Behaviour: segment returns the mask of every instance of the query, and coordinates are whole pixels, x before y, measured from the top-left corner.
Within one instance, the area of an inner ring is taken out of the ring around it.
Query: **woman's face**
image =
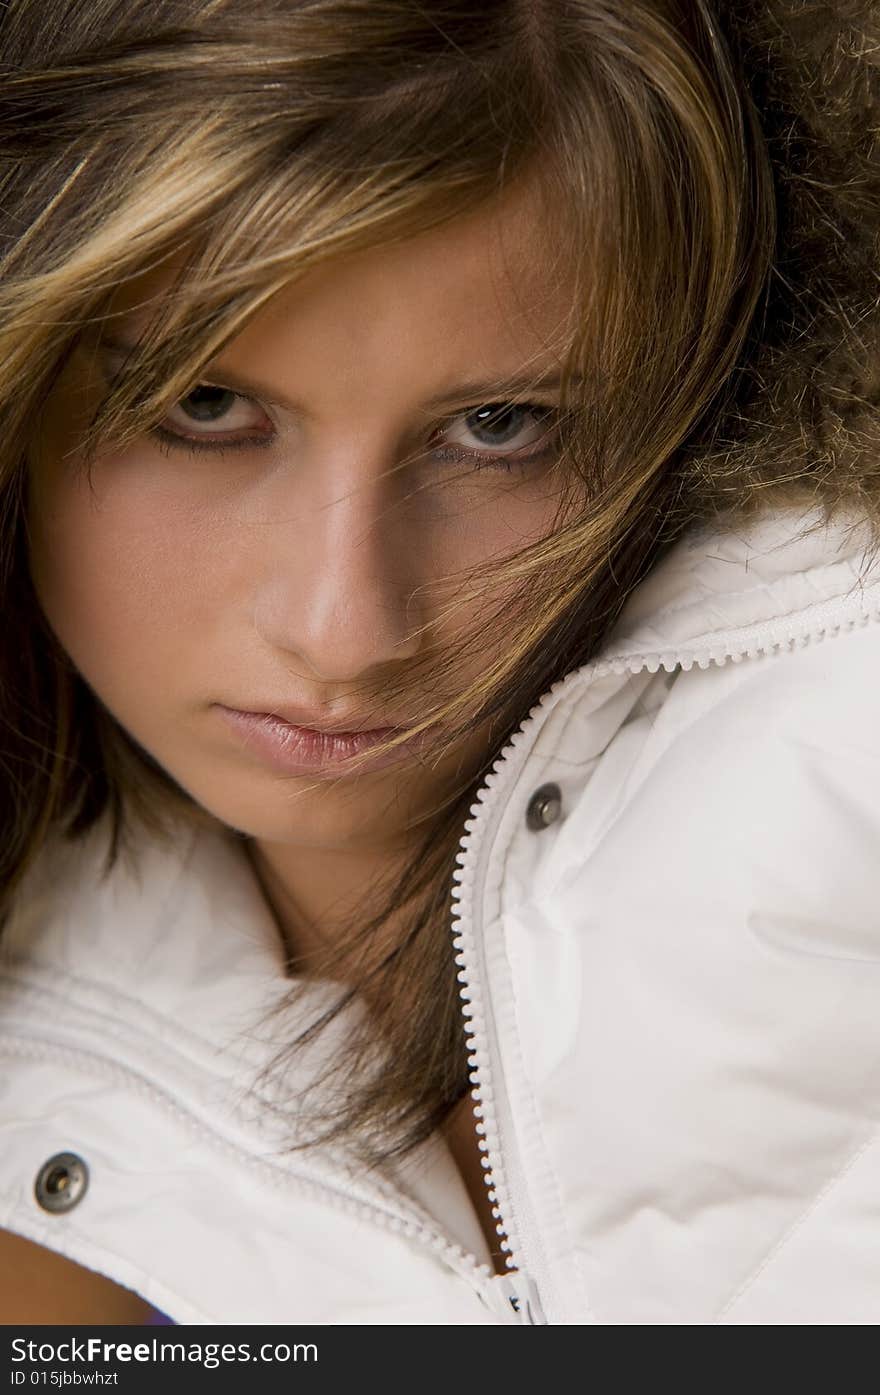
[[[205,388],[181,400],[162,422],[162,440],[150,435],[99,455],[90,477],[76,465],[93,363],[73,361],[47,406],[44,450],[32,473],[29,509],[33,584],[52,628],[88,684],[122,726],[197,802],[225,824],[260,840],[313,846],[395,844],[486,754],[488,729],[475,728],[451,758],[433,767],[412,754],[391,766],[334,780],[281,773],[226,724],[217,705],[254,711],[300,708],[359,726],[382,727],[419,719],[439,693],[424,674],[403,711],[382,696],[388,681],[404,678],[424,652],[439,653],[461,625],[478,620],[477,601],[465,597],[452,616],[440,615],[452,593],[431,584],[517,550],[550,530],[559,490],[546,418],[523,409],[491,421],[478,409],[504,402],[507,380],[558,374],[574,300],[573,289],[547,276],[547,235],[526,189],[496,205],[409,240],[340,258],[277,295],[199,377]],[[155,272],[128,292],[113,338],[131,344],[142,326],[144,292],[163,287]],[[506,643],[496,632],[455,676],[460,690]],[[559,401],[550,381],[526,399],[545,410]]]

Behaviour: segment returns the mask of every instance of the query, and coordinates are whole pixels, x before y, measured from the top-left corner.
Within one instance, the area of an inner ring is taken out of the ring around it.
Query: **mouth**
[[[231,708],[216,703],[219,715],[237,736],[242,750],[283,774],[329,775],[336,773],[336,768],[348,759],[366,753],[401,729],[392,726],[351,729],[347,718],[345,726],[323,727],[302,725],[274,712],[264,712]],[[375,760],[362,762],[355,774],[379,769],[412,755],[430,739],[430,733],[420,732],[390,751],[379,754]]]
[[[256,706],[244,708],[226,708],[256,717],[269,717],[300,730],[332,735],[349,736],[371,733],[387,733],[401,729],[407,724],[403,722],[377,722],[352,712],[340,717],[303,708],[274,705]]]

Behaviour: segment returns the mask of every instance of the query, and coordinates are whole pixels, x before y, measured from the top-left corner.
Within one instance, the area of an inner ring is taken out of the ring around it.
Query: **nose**
[[[318,681],[334,683],[357,681],[372,671],[413,656],[422,645],[420,630],[424,620],[416,603],[420,550],[388,493],[387,479],[365,478],[362,466],[341,471],[328,468],[314,472],[311,488],[302,478],[287,491],[282,508],[267,533],[270,540],[254,615],[256,629],[266,643],[289,654]]]

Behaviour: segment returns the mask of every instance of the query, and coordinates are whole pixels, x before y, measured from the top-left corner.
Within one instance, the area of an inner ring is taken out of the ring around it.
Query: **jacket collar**
[[[880,572],[874,565],[876,547],[869,522],[852,510],[826,524],[820,509],[787,508],[775,511],[749,523],[725,523],[690,530],[677,542],[629,597],[600,657],[616,667],[644,655],[647,668],[683,666],[727,652],[744,657],[779,642],[791,631],[792,638],[817,637],[838,625],[857,621],[870,606],[880,607]]]

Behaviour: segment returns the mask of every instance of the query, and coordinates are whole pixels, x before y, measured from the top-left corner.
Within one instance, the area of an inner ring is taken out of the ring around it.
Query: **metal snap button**
[[[88,1187],[88,1170],[84,1161],[77,1155],[70,1152],[64,1152],[54,1155],[44,1163],[36,1177],[34,1192],[38,1204],[46,1211],[56,1213],[69,1211],[81,1201]]]
[[[526,817],[527,827],[533,831],[538,831],[552,824],[559,818],[562,808],[562,799],[560,787],[554,783],[548,783],[538,788],[532,795],[527,808]]]

